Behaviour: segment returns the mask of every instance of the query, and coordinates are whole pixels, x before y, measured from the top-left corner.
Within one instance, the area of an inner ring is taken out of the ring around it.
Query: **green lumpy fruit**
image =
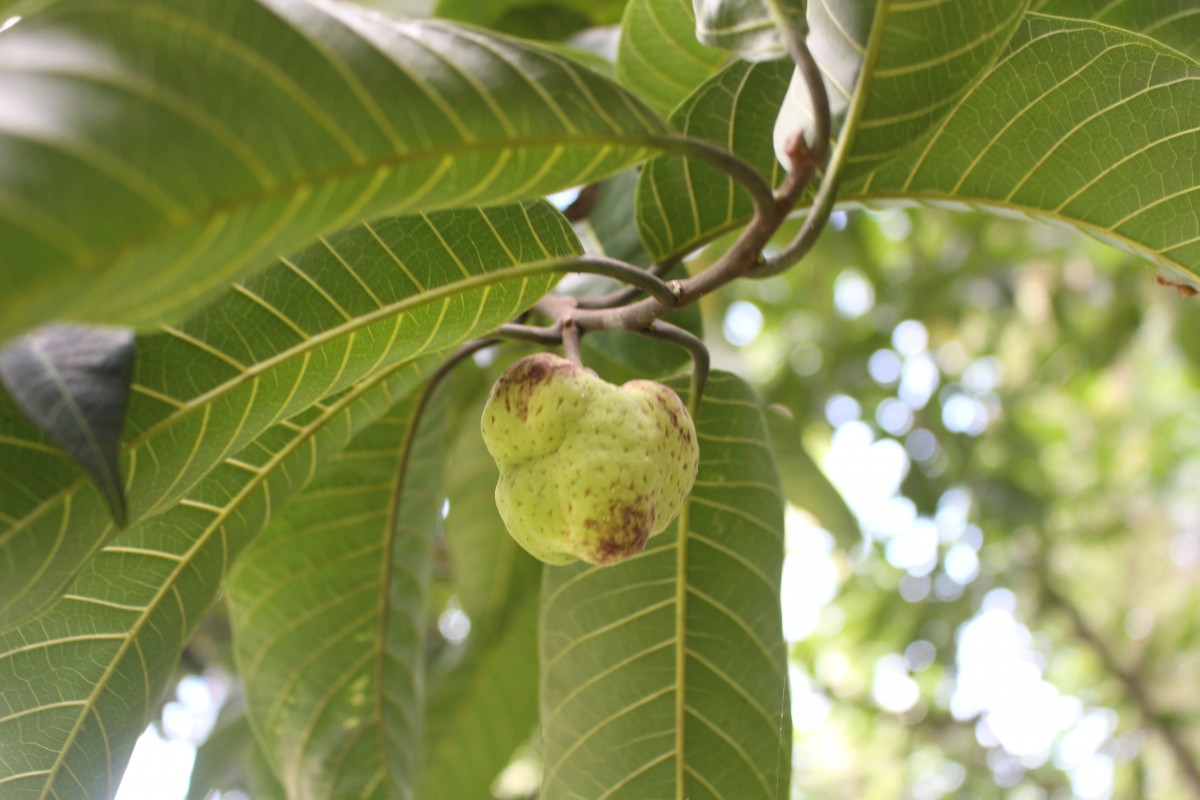
[[[482,438],[501,471],[495,494],[498,508],[510,534],[524,549],[548,564],[567,564],[577,559],[600,565],[615,564],[642,552],[649,538],[665,530],[677,514],[695,482],[700,451],[693,421],[677,394],[660,383],[636,379],[617,387],[573,362],[548,353],[538,353],[515,362],[500,377],[491,392],[482,417]]]

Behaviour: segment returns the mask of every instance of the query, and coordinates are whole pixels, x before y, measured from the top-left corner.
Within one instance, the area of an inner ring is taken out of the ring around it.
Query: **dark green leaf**
[[[55,323],[34,330],[0,348],[0,377],[18,408],[57,444],[85,469],[106,501],[117,527],[124,527],[128,516],[120,469],[120,439],[129,394],[135,356],[134,334],[131,330]]]
[[[546,771],[541,796],[545,800],[569,798],[786,798],[790,792],[791,738],[785,646],[782,638],[779,595],[783,545],[783,505],[758,398],[739,378],[721,373],[711,377],[697,421],[701,452],[699,478],[677,524],[652,540],[644,554],[616,566],[598,568],[583,564],[544,569],[541,630],[542,720]]]

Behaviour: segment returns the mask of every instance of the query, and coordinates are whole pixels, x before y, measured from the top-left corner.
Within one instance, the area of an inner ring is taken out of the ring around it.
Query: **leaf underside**
[[[652,540],[642,555],[616,566],[599,568],[583,564],[543,570],[541,636],[541,714],[545,768],[541,796],[545,800],[573,798],[785,798],[789,791],[791,740],[785,645],[782,637],[779,598],[783,543],[783,505],[758,399],[742,380],[721,372],[711,378],[697,419],[702,458],[697,483],[677,523]]]

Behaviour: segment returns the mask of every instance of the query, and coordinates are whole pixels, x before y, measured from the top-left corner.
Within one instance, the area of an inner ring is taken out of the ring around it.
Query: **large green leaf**
[[[517,201],[601,177],[642,159],[665,128],[652,112],[615,84],[556,55],[513,40],[434,20],[401,20],[348,4],[302,0],[108,0],[61,0],[4,33],[0,45],[0,253],[0,340],[51,317],[142,325],[179,319],[182,311],[278,255],[360,220],[413,211]]]
[[[1007,52],[981,83],[959,101],[949,115],[902,158],[883,167],[846,192],[845,199],[908,199],[1026,217],[1071,226],[1146,257],[1194,282],[1200,274],[1200,224],[1194,210],[1200,190],[1200,65],[1151,39],[1099,24],[1030,14],[1020,26]]]
[[[1149,36],[1177,49],[1195,59],[1200,58],[1200,7],[1192,0],[1116,0],[1099,4],[1093,0],[1032,0],[1029,10],[1044,14],[1092,20]]]
[[[723,51],[703,45],[695,37],[695,22],[691,0],[630,0],[623,16],[616,68],[617,79],[664,114],[669,113],[697,87],[716,72],[730,58]]]
[[[425,609],[432,564],[432,548],[444,497],[441,482],[445,438],[443,404],[431,399],[433,389],[427,386],[401,402],[386,416],[358,435],[335,463],[273,520],[237,563],[227,582],[237,659],[247,695],[250,720],[291,798],[357,797],[410,798],[416,782],[423,725]]]
[[[112,796],[138,734],[158,711],[159,698],[174,674],[180,649],[220,594],[226,569],[279,506],[303,487],[321,465],[335,457],[351,438],[418,384],[437,360],[432,355],[379,374],[327,404],[318,404],[295,419],[271,427],[233,459],[228,459],[172,509],[134,525],[88,563],[60,601],[35,620],[0,636],[0,793],[7,799],[56,797],[65,800]]]
[[[844,114],[859,76],[864,50],[879,48],[876,68],[869,77],[867,101],[847,164],[847,174],[857,174],[902,150],[946,112],[995,60],[1020,18],[1023,2],[958,0],[939,3],[894,4],[883,17],[884,27],[872,37],[871,25],[876,13],[875,0],[855,0],[843,3],[811,3],[808,8],[809,44],[825,75],[831,106],[837,118]],[[754,65],[735,63],[702,85],[672,114],[671,122],[686,132],[729,148],[776,182],[778,141],[794,133],[797,126],[811,128],[811,104],[801,82],[779,62]],[[679,255],[747,222],[753,209],[750,202],[728,177],[702,165],[687,164],[680,156],[667,155],[646,165],[638,194],[638,226],[644,243],[657,260]],[[775,128],[775,148],[765,132]]]
[[[537,722],[537,592],[541,566],[508,536],[493,497],[499,473],[482,440],[478,426],[487,386],[476,383],[459,433],[449,454],[446,484],[450,506],[445,521],[446,546],[451,560],[454,589],[470,622],[470,633],[465,643],[448,647],[430,667],[427,697],[427,723],[422,774],[417,799],[490,798],[490,786],[518,745],[529,738]]]
[[[542,687],[541,710],[546,767],[541,797],[545,800],[568,798],[726,798],[739,800],[788,797],[791,759],[791,737],[785,648],[781,630],[780,573],[783,554],[783,504],[758,399],[740,379],[725,373],[711,377],[697,420],[702,459],[695,488],[676,525],[653,540],[641,556],[616,566],[602,568],[580,565],[544,569],[541,634]]]
[[[849,0],[843,3],[809,3],[809,44],[826,80],[826,88],[836,121],[847,109],[867,50],[878,46],[878,56],[869,79],[870,95],[854,136],[854,148],[846,163],[845,175],[857,175],[901,152],[947,112],[956,99],[966,93],[998,57],[1020,20],[1028,0],[946,0],[942,2],[903,3],[886,0],[882,15],[877,14],[877,0]],[[795,76],[775,133],[779,141],[800,127],[809,128],[812,106],[802,80]],[[876,17],[884,21],[881,36],[873,36],[871,28]]]
[[[132,521],[168,507],[217,464],[244,447],[268,427],[388,367],[486,333],[523,310],[550,288],[555,278],[521,263],[578,253],[581,249],[568,223],[545,203],[480,210],[470,209],[383,220],[350,228],[269,267],[179,326],[139,338],[136,371],[124,438],[129,516]],[[4,411],[0,412],[0,504],[0,628],[30,616],[54,598],[75,572],[115,532],[102,498],[72,463],[44,443],[39,433],[13,413]]]

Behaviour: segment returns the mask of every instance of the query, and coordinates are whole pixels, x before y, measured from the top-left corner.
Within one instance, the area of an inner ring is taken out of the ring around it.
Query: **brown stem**
[[[582,331],[577,327],[572,319],[568,318],[563,321],[561,328],[562,332],[562,345],[564,353],[564,357],[578,365],[583,366],[581,346]]]
[[[562,324],[557,322],[552,326],[540,327],[517,324],[505,324],[496,329],[492,335],[497,338],[530,342],[538,344],[557,345],[562,342]]]
[[[1041,581],[1043,594],[1049,603],[1064,612],[1071,621],[1076,636],[1093,650],[1107,671],[1119,680],[1148,726],[1154,730],[1163,738],[1196,797],[1200,797],[1200,763],[1188,743],[1168,720],[1157,710],[1144,685],[1139,674],[1124,667],[1103,637],[1091,626],[1082,613],[1067,597],[1053,588],[1050,576],[1043,574]]]
[[[710,357],[708,349],[700,339],[685,329],[661,320],[656,320],[639,334],[647,337],[672,343],[687,350],[693,361],[691,392],[692,399],[691,404],[697,408],[706,384],[710,368]]]

